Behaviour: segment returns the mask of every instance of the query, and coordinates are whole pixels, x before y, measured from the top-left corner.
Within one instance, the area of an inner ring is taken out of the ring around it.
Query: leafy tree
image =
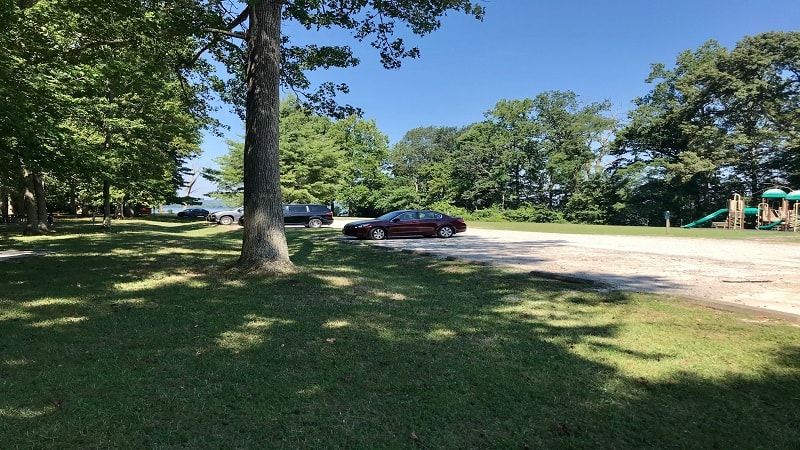
[[[457,206],[462,206],[474,211],[498,205],[505,205],[508,193],[506,188],[511,180],[507,166],[507,162],[502,153],[502,143],[495,139],[496,125],[488,121],[472,124],[458,139],[458,151],[453,157],[453,184],[458,194]]]
[[[656,84],[648,95],[636,100],[637,107],[629,114],[630,122],[617,136],[614,153],[621,156],[627,164],[645,163],[650,194],[662,207],[648,211],[648,221],[656,223],[664,208],[690,218],[705,213],[721,204],[735,192],[753,196],[768,187],[790,183],[797,173],[798,124],[796,112],[800,104],[800,82],[797,63],[800,34],[794,33],[768,33],[746,38],[730,53],[711,40],[695,51],[687,51],[678,56],[674,69],[669,70],[662,64],[655,64],[648,81]],[[631,202],[630,208],[640,208],[643,203]]]
[[[280,115],[280,135],[279,139],[281,175],[281,189],[283,202],[320,202],[332,205],[336,197],[337,186],[346,173],[343,164],[345,157],[345,150],[337,144],[333,135],[334,125],[329,118],[314,114],[301,106],[296,97],[292,96],[281,102]]]
[[[373,208],[385,185],[387,177],[383,170],[387,154],[388,138],[379,131],[373,121],[366,121],[356,116],[350,116],[335,122],[328,118],[311,112],[301,106],[295,97],[291,96],[281,102],[280,124],[281,172],[282,199],[287,202],[319,202],[332,205],[338,200],[345,204],[353,211],[363,211]],[[244,143],[228,141],[228,154],[214,159],[219,169],[205,169],[203,176],[216,184],[219,189],[210,196],[238,204],[242,201],[244,170],[243,163]]]
[[[580,193],[584,185],[596,175],[602,165],[602,158],[608,151],[609,137],[615,128],[615,121],[603,114],[610,108],[606,102],[580,105],[577,95],[571,92],[545,92],[532,99],[514,100],[502,100],[491,110],[486,113],[486,121],[470,126],[459,138],[453,161],[453,183],[463,206],[476,210],[495,206],[504,209],[515,209],[524,205],[537,204],[553,209],[565,209],[571,196]]]
[[[244,143],[231,140],[226,140],[226,144],[228,148],[228,153],[212,159],[217,165],[218,169],[207,168],[203,169],[202,176],[208,180],[216,184],[217,190],[208,194],[211,197],[222,200],[228,204],[239,205],[243,203],[244,153]]]
[[[386,170],[388,154],[388,137],[379,130],[374,120],[365,120],[354,114],[335,122],[330,133],[333,140],[341,150],[343,159],[341,166],[343,173],[337,184],[337,198],[347,209],[350,214],[367,216],[376,215],[387,210],[384,201],[389,179]]]
[[[127,203],[158,203],[172,196],[182,182],[180,171],[185,162],[199,151],[200,129],[210,124],[201,90],[184,76],[180,68],[194,53],[197,45],[192,37],[193,30],[192,17],[177,9],[183,2],[171,5],[142,3],[133,7],[115,3],[105,4],[103,23],[94,18],[81,27],[96,26],[91,30],[80,29],[82,33],[93,32],[96,45],[85,44],[74,57],[73,65],[79,73],[90,74],[80,84],[79,108],[73,116],[71,127],[86,136],[87,151],[96,155],[93,173],[103,185],[105,226],[110,224],[112,192],[117,191],[118,211],[124,211]]]
[[[452,158],[456,151],[458,144],[458,137],[462,131],[454,127],[431,127],[416,128],[407,132],[402,139],[394,146],[389,154],[390,169],[394,177],[404,180],[407,184],[413,188],[409,197],[412,203],[427,206],[439,203],[455,203],[456,195],[453,184],[453,169]]]
[[[492,126],[492,144],[498,151],[506,173],[503,177],[507,180],[501,208],[516,208],[525,203],[539,201],[544,187],[549,183],[541,170],[546,164],[548,157],[543,151],[540,140],[541,128],[542,123],[536,119],[536,112],[533,99],[501,100],[496,104],[494,109],[486,113],[487,120]]]
[[[647,81],[652,82],[660,80],[649,94],[634,101],[637,107],[630,114],[630,123],[619,134],[615,142],[615,154],[621,155],[627,163],[642,161],[647,165],[650,179],[646,182],[661,194],[656,198],[661,204],[661,210],[667,209],[674,211],[682,209],[679,205],[673,202],[674,198],[689,198],[693,209],[707,209],[710,205],[720,201],[719,193],[711,191],[708,186],[719,185],[718,169],[732,160],[733,156],[724,143],[724,133],[719,118],[720,103],[708,94],[709,90],[705,86],[714,78],[707,75],[715,72],[716,64],[727,52],[715,42],[710,41],[696,51],[687,51],[678,56],[674,70],[667,70],[663,64],[655,64]],[[649,211],[650,218],[655,222],[657,211]]]
[[[800,106],[800,32],[769,32],[745,38],[718,64],[718,85],[720,102],[726,106],[722,114],[722,120],[728,132],[730,145],[737,157],[731,167],[747,193],[755,193],[776,185],[800,183],[800,123],[797,112]]]
[[[51,10],[45,2],[36,7],[35,2],[4,2],[1,8],[5,32],[0,39],[2,46],[0,65],[0,121],[0,153],[9,190],[20,193],[28,220],[25,233],[38,233],[47,230],[45,219],[47,208],[44,193],[45,174],[62,162],[53,150],[64,137],[58,125],[64,115],[64,102],[61,98],[63,88],[51,81],[61,74],[55,61],[59,61],[59,54],[51,48],[51,41],[62,38],[63,34],[59,26],[66,22],[50,15]]]
[[[599,175],[603,167],[603,157],[608,153],[609,137],[616,129],[616,120],[605,115],[610,109],[610,103],[604,102],[582,105],[574,92],[553,91],[540,94],[532,101],[539,132],[537,140],[540,144],[540,154],[545,156],[543,175],[538,178],[547,181],[547,198],[542,200],[550,207],[566,210],[574,218],[576,213],[581,210],[596,210],[590,222],[597,223],[605,216],[600,212],[599,198],[595,196],[597,192],[597,182],[603,179]],[[570,202],[571,198],[576,195],[580,197],[580,201]]]
[[[90,182],[102,184],[105,193],[106,215],[110,220],[111,183],[116,183],[119,201],[154,203],[173,194],[179,181],[178,170],[184,160],[199,150],[200,128],[211,124],[203,94],[182,69],[195,52],[196,44],[192,30],[199,32],[196,22],[199,11],[190,0],[172,2],[76,1],[39,0],[18,3],[9,9],[12,40],[2,43],[10,55],[10,73],[0,73],[15,95],[0,94],[0,101],[19,118],[11,120],[0,119],[5,138],[2,144],[9,151],[11,167],[31,178],[26,184],[37,189],[46,175],[73,193],[77,186]],[[25,195],[39,201],[38,214],[28,213],[34,224],[46,209],[42,195]]]

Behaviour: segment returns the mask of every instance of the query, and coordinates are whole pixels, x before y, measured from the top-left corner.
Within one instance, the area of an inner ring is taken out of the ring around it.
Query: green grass
[[[48,256],[0,261],[0,436],[3,448],[548,448],[797,448],[800,438],[800,328],[786,322],[694,307],[673,298],[616,292],[595,292],[588,287],[538,279],[491,268],[341,243],[336,230],[288,229],[291,258],[303,270],[291,276],[230,278],[223,269],[237,258],[242,230],[166,220],[117,221],[108,234],[86,221],[62,219],[51,237],[20,237],[18,227],[0,227],[0,250],[11,248],[54,252]]]

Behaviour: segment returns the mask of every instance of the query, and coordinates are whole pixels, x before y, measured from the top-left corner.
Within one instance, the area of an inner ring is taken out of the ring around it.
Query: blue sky
[[[646,94],[651,87],[645,81],[654,62],[671,66],[681,51],[696,49],[711,38],[730,49],[743,37],[769,31],[800,31],[800,0],[672,0],[659,2],[636,0],[488,0],[482,2],[487,14],[482,22],[453,11],[444,18],[441,29],[425,37],[404,36],[406,43],[420,47],[421,58],[406,61],[400,69],[386,71],[380,64],[378,54],[366,44],[359,44],[341,33],[318,34],[288,27],[284,29],[293,41],[353,46],[362,63],[356,68],[319,71],[310,76],[313,81],[345,82],[350,86],[350,93],[339,100],[361,108],[366,119],[373,119],[393,145],[409,130],[422,126],[465,126],[483,119],[483,114],[501,100],[531,98],[542,92],[557,90],[575,92],[583,103],[610,100],[616,117],[624,119],[633,99]],[[212,158],[228,152],[223,140],[209,137],[203,142],[200,166],[214,166]],[[223,109],[217,117],[232,127],[227,137],[237,140],[244,133],[240,120]],[[200,185],[196,195],[211,190],[207,185]]]

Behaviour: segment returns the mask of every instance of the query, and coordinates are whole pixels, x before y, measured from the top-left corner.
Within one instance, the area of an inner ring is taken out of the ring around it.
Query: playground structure
[[[713,228],[737,229],[745,229],[745,216],[753,216],[755,220],[755,228],[759,230],[800,231],[800,190],[795,190],[787,193],[780,189],[767,189],[762,195],[757,207],[747,207],[742,197],[738,194],[734,194],[733,198],[728,201],[728,207],[720,209],[704,217],[682,226],[682,228],[692,228],[710,221]],[[714,221],[714,219],[724,217],[725,221]]]

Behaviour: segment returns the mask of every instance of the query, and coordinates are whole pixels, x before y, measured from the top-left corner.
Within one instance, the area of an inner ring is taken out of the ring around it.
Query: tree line
[[[72,212],[96,209],[109,227],[113,209],[130,213],[135,205],[152,205],[174,198],[176,189],[183,181],[184,163],[198,154],[203,130],[214,126],[208,99],[210,85],[197,81],[209,72],[208,65],[194,59],[199,44],[204,38],[195,21],[213,22],[213,17],[191,9],[192,2],[56,1],[0,1],[0,149],[0,196],[3,216],[9,215],[9,198],[16,212],[27,215],[27,234],[47,231],[46,216],[49,208]]]
[[[597,224],[662,225],[664,211],[671,210],[673,219],[689,221],[721,207],[733,193],[755,197],[768,188],[798,186],[800,177],[800,33],[772,32],[742,39],[730,52],[713,41],[679,55],[672,69],[655,63],[647,80],[653,87],[647,95],[636,99],[627,119],[614,118],[609,102],[583,104],[575,92],[552,91],[517,100],[501,100],[485,114],[485,120],[462,127],[422,127],[408,131],[392,148],[374,122],[352,117],[338,121],[314,114],[292,97],[282,100],[280,111],[281,184],[284,201],[325,202],[356,216],[374,216],[391,209],[434,208],[476,219],[547,222],[562,221]],[[215,160],[220,168],[206,171],[206,177],[218,184],[218,192],[210,194],[238,204],[242,186],[241,145],[231,141],[231,153]]]

